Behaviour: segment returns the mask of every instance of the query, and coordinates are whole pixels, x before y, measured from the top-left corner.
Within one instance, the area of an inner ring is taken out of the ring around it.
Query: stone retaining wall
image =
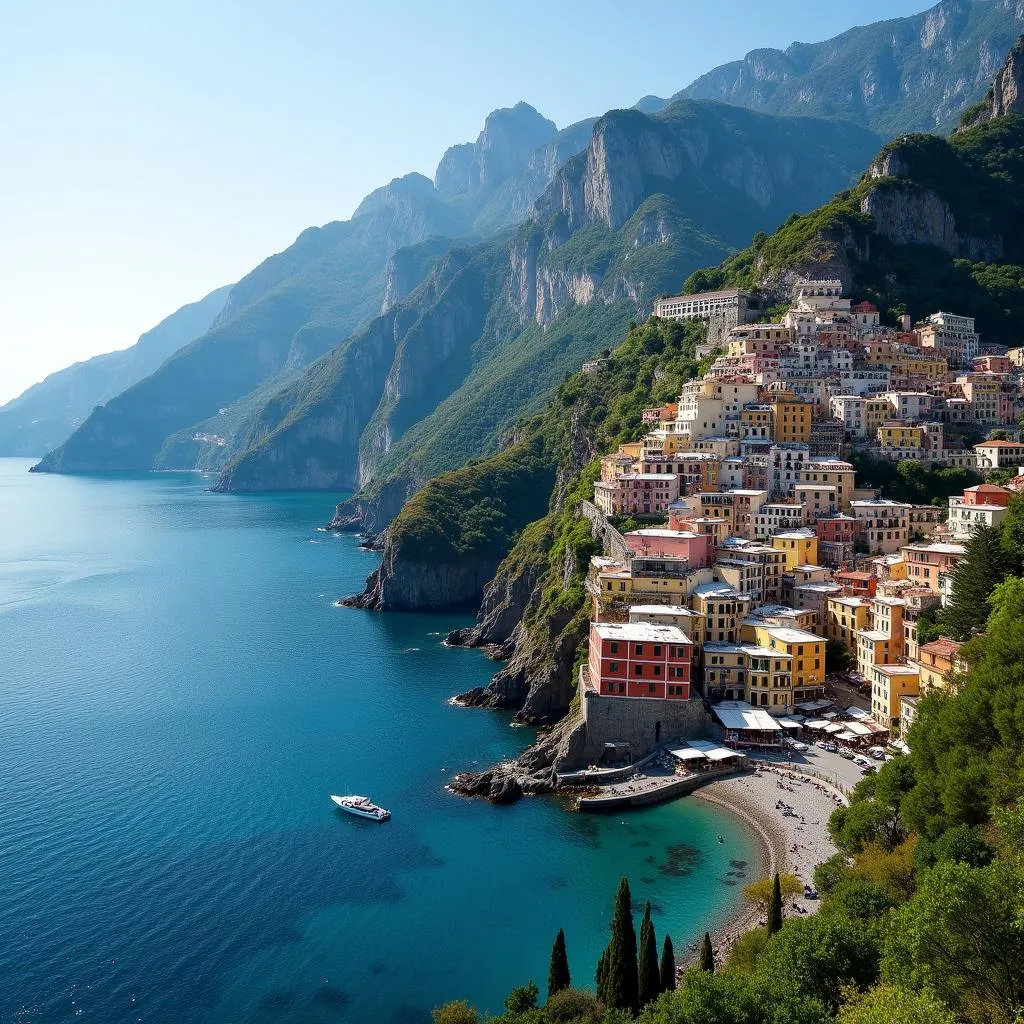
[[[585,736],[579,756],[581,765],[597,762],[604,753],[604,744],[610,742],[629,743],[632,760],[636,762],[667,742],[695,738],[714,737],[718,734],[700,699],[678,700],[617,696],[603,696],[587,688],[582,694],[581,707]]]
[[[601,542],[603,551],[606,556],[618,558],[627,558],[630,552],[624,537],[607,519],[603,513],[589,500],[584,499],[579,502],[579,514],[590,522],[592,533],[595,539]]]

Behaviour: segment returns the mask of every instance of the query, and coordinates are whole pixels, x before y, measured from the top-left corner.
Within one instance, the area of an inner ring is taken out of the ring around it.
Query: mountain
[[[635,111],[613,111],[595,123],[587,149],[565,162],[521,226],[482,243],[452,248],[413,295],[344,343],[281,394],[270,397],[249,442],[227,466],[217,486],[222,491],[304,488],[363,489],[349,510],[369,529],[380,530],[425,479],[493,451],[518,418],[541,409],[562,379],[621,334],[629,320],[645,315],[654,297],[674,287],[701,262],[722,257],[756,231],[776,224],[790,211],[847,183],[877,147],[877,137],[855,126],[826,121],[769,117],[719,104],[682,102],[652,118]]]
[[[628,329],[599,374],[577,374],[562,384],[543,412],[517,425],[503,452],[432,480],[404,506],[383,537],[381,565],[354,604],[387,608],[438,607],[437,597],[421,584],[434,571],[450,586],[453,603],[463,600],[475,574],[497,563],[496,575],[484,586],[475,626],[453,632],[450,643],[493,647],[506,662],[486,688],[464,696],[467,703],[516,709],[521,721],[552,721],[567,713],[574,695],[573,667],[586,634],[585,571],[590,555],[601,548],[580,502],[591,494],[600,454],[643,433],[642,408],[674,397],[682,381],[701,372],[693,357],[701,326],[654,319]],[[884,146],[855,185],[808,214],[791,216],[779,229],[719,264],[692,274],[687,288],[745,287],[762,289],[772,299],[786,299],[796,276],[839,276],[852,297],[877,302],[888,321],[908,310],[915,318],[941,308],[976,317],[984,339],[1019,343],[1024,316],[1024,114],[1003,114],[957,132],[949,139],[923,135],[905,136]],[[513,773],[540,779],[571,742],[572,718],[522,758]],[[534,508],[548,500],[544,517],[531,521],[524,500],[487,501],[491,494],[529,495]],[[1000,76],[1004,86],[1020,50],[1016,45]],[[482,776],[468,784],[486,789],[497,778]]]
[[[1024,27],[1024,4],[1019,0],[944,0],[923,13],[854,28],[822,43],[794,43],[785,50],[759,49],[703,75],[667,101],[648,96],[639,102],[646,112],[680,98],[719,100],[770,113],[796,115],[843,117],[889,137],[905,132],[947,131],[954,126],[961,110],[981,96],[1010,46]]]
[[[232,289],[224,311],[209,331],[151,375],[98,408],[65,443],[41,460],[40,471],[139,470],[153,468],[218,468],[259,426],[255,419],[264,400],[290,384],[301,371],[412,291],[453,239],[478,235],[478,223],[491,232],[521,218],[566,158],[587,143],[588,125],[574,125],[560,132],[527,104],[492,112],[476,142],[447,152],[438,169],[439,186],[421,174],[409,174],[367,195],[349,220],[306,230],[291,247],[263,262]]]
[[[173,353],[205,332],[223,309],[230,287],[223,287],[173,313],[139,338],[136,344],[126,349],[100,355],[75,364],[52,374],[0,408],[0,456],[32,457],[47,452],[61,443],[87,418],[96,405],[105,402],[151,373]]]

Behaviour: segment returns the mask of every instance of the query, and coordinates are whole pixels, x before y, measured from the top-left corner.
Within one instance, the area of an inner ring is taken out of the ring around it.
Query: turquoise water
[[[329,497],[304,495],[241,497],[208,494],[198,476],[163,474],[134,478],[28,476],[25,460],[0,460],[0,1022],[54,1022],[426,1022],[431,1005],[458,996],[497,1012],[508,989],[533,977],[544,987],[551,937],[564,926],[574,978],[588,985],[607,930],[615,884],[626,873],[638,898],[653,900],[659,937],[667,927],[682,946],[727,912],[739,895],[729,860],[753,861],[757,847],[740,825],[697,800],[604,818],[569,814],[554,800],[526,800],[506,809],[452,797],[443,788],[454,772],[513,755],[531,738],[502,715],[451,707],[450,695],[486,681],[494,666],[480,654],[441,646],[453,617],[370,614],[334,607],[336,597],[357,590],[376,560],[351,538],[316,531],[331,510]],[[336,813],[327,796],[338,791],[367,792],[395,812],[386,826],[358,821]]]

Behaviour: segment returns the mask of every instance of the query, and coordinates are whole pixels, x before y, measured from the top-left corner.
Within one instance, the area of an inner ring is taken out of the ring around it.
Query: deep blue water
[[[715,922],[740,896],[729,860],[754,861],[756,843],[735,821],[696,801],[602,818],[567,813],[557,801],[533,799],[505,809],[449,796],[443,786],[455,771],[513,755],[531,738],[502,715],[450,707],[449,696],[485,681],[495,666],[480,654],[441,646],[453,617],[370,614],[334,607],[336,597],[356,590],[376,561],[351,538],[316,531],[330,514],[330,498],[305,495],[243,497],[208,494],[198,476],[163,474],[134,478],[28,476],[26,460],[0,460],[0,1022],[39,1022],[393,1022],[428,1022],[430,1006],[457,996],[497,1012],[508,989],[533,977],[544,987],[551,937],[564,926],[574,978],[588,985],[607,931],[616,879],[628,874],[637,897],[654,902],[659,937],[667,927],[681,946]],[[339,791],[367,792],[395,813],[386,826],[341,817],[327,797]]]

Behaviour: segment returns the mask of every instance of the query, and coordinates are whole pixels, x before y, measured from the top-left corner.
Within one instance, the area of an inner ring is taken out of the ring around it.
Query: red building
[[[873,597],[876,591],[877,583],[876,577],[870,572],[846,570],[840,569],[833,574],[833,581],[843,587],[850,596]]]
[[[814,526],[818,542],[819,558],[823,565],[834,567],[852,560],[854,555],[856,538],[864,529],[863,521],[849,515],[839,514],[818,519]]]
[[[678,627],[645,622],[627,623],[593,622],[591,626],[589,641],[588,671],[590,685],[602,695],[684,700],[690,697],[692,642]]]
[[[966,488],[963,492],[963,505],[994,505],[1006,508],[1014,496],[1013,492],[1006,488],[995,485],[985,483]]]

